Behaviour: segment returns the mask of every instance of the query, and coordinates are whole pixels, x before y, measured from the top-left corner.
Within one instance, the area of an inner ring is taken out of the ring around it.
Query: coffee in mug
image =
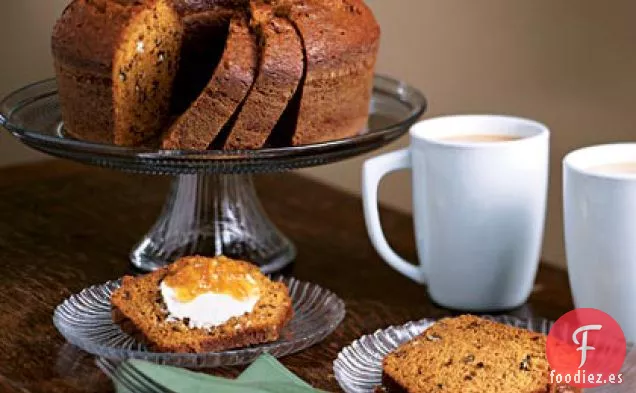
[[[521,139],[521,137],[513,135],[497,134],[468,134],[464,135],[460,135],[444,138],[440,139],[447,142],[474,143],[485,143],[502,142],[506,142],[513,141]]]
[[[396,270],[419,283],[426,284],[432,301],[445,307],[468,311],[497,311],[515,308],[525,303],[532,290],[540,258],[546,208],[549,155],[549,130],[544,125],[530,120],[505,116],[454,116],[425,120],[411,127],[411,147],[369,159],[363,166],[362,191],[366,224],[372,243],[382,258]],[[414,219],[419,261],[415,264],[406,261],[394,252],[386,241],[379,218],[377,192],[381,180],[386,174],[401,169],[410,169],[412,173]]]
[[[636,153],[636,142],[588,147],[569,153],[563,161],[563,182],[565,239],[569,277],[576,308],[597,308],[610,315],[620,324],[628,341],[636,342]]]
[[[608,164],[600,165],[592,167],[588,169],[590,172],[602,174],[636,174],[636,161],[634,162],[624,162]]]

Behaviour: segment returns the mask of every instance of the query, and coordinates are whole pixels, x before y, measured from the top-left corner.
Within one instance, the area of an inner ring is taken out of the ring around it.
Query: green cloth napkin
[[[162,386],[178,393],[212,393],[216,392],[231,393],[317,393],[322,392],[315,389],[288,370],[272,356],[268,354],[263,354],[236,379],[232,380],[168,366],[160,366],[152,363],[136,360],[127,361],[150,378]],[[122,386],[119,382],[114,382],[117,393],[134,393]]]

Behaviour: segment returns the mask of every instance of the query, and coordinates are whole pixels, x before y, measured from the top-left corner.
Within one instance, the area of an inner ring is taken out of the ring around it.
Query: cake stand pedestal
[[[263,210],[254,188],[252,174],[282,171],[331,163],[362,154],[383,146],[405,134],[411,126],[426,110],[426,100],[420,92],[403,83],[387,77],[376,76],[371,103],[370,117],[367,129],[357,137],[306,146],[271,148],[249,151],[168,151],[137,148],[127,148],[75,140],[66,134],[63,125],[56,84],[52,79],[29,85],[7,96],[0,104],[0,124],[26,145],[48,154],[92,165],[138,173],[176,176],[162,212],[156,223],[129,255],[132,264],[141,270],[151,271],[164,266],[185,255],[227,256],[247,260],[257,264],[265,273],[272,273],[292,262],[296,254],[295,246],[272,223]]]
[[[144,270],[161,267],[179,257],[189,255],[223,255],[254,261],[266,272],[272,272],[282,268],[295,258],[296,251],[293,245],[272,223],[263,210],[255,190],[251,174],[214,174],[212,175],[181,175],[175,179],[161,215],[154,226],[130,254],[131,262],[137,267]]]

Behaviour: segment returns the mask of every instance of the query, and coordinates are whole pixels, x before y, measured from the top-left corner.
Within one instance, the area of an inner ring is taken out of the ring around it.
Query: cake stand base
[[[218,174],[208,175],[179,175],[174,181],[162,213],[155,225],[130,254],[132,264],[143,271],[152,271],[165,266],[182,256],[196,255],[209,256],[225,255],[229,257],[251,261],[259,266],[264,273],[271,273],[279,270],[293,261],[296,255],[295,247],[272,223],[263,210],[256,193],[251,174]]]

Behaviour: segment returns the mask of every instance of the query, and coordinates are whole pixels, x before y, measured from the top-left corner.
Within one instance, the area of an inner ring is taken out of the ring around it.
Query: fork
[[[95,362],[98,367],[114,382],[119,383],[126,389],[131,393],[140,391],[138,387],[134,385],[132,381],[128,379],[128,377],[117,371],[117,367],[114,363],[109,360],[102,358],[98,358]]]
[[[125,372],[140,383],[140,385],[148,390],[148,392],[155,393],[178,393],[160,384],[156,381],[148,377],[145,373],[141,371],[133,364],[129,362],[124,362],[120,367],[121,371]]]
[[[120,383],[132,393],[176,393],[163,387],[149,378],[132,365],[129,365],[126,361],[118,365],[112,361],[104,358],[99,358],[96,362],[99,368],[114,381]]]

